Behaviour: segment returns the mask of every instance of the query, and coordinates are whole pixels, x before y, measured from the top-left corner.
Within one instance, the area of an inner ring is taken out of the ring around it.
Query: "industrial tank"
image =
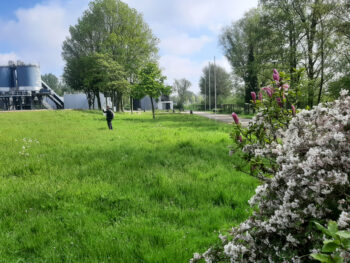
[[[17,81],[18,89],[21,91],[39,91],[41,88],[41,80],[40,69],[38,66],[34,65],[20,65],[22,66],[17,66]]]
[[[7,66],[0,66],[0,92],[5,92],[10,90],[10,88],[14,87],[13,70],[11,67]]]

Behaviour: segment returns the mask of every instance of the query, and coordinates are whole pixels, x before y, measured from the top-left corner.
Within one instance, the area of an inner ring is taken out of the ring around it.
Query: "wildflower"
[[[263,97],[261,92],[259,92],[258,97],[259,95],[259,100],[262,101],[263,101]]]
[[[276,100],[278,105],[281,107],[283,106],[281,99],[282,98],[277,97]]]
[[[255,92],[251,92],[251,96],[253,101],[254,101],[255,104],[256,102],[256,93]]]
[[[273,71],[273,79],[277,82],[281,81],[280,80],[280,77],[278,72],[275,68]]]
[[[234,122],[238,125],[239,124],[239,120],[238,115],[234,112],[233,111],[232,115]]]
[[[286,92],[288,90],[290,86],[287,84],[283,84],[282,87]]]
[[[270,86],[268,86],[261,89],[264,90],[271,99],[273,92]]]
[[[296,110],[294,105],[291,105],[292,110],[293,114],[294,117],[296,114]]]

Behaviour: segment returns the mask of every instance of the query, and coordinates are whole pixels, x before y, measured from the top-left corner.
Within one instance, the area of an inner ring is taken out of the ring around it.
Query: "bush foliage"
[[[264,183],[256,188],[256,193],[249,202],[254,209],[252,216],[237,227],[234,227],[228,236],[220,236],[222,242],[212,247],[203,254],[195,254],[191,262],[196,262],[203,259],[207,262],[308,262],[312,260],[310,255],[322,247],[323,238],[321,233],[317,231],[314,222],[316,221],[324,225],[331,220],[338,220],[339,230],[349,230],[350,224],[350,185],[349,181],[350,167],[350,98],[346,91],[342,91],[340,99],[331,103],[321,104],[310,110],[301,110],[294,118],[288,118],[295,113],[295,108],[291,106],[291,111],[287,110],[288,100],[279,100],[273,97],[276,92],[281,91],[276,71],[273,76],[277,86],[272,93],[271,87],[267,92],[268,102],[258,107],[258,112],[251,125],[245,130],[238,126],[238,132],[234,133],[237,142],[243,150],[250,158],[251,163],[256,171],[255,175],[263,175],[266,169],[274,171],[274,177],[263,177]],[[240,121],[233,115],[236,125]],[[271,161],[264,163],[263,157]],[[255,99],[252,93],[253,101],[259,104]],[[260,162],[254,167],[256,160]]]

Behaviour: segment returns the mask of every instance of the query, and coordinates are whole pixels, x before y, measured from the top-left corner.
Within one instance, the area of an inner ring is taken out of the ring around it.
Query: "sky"
[[[227,71],[231,71],[230,65],[224,56],[223,51],[218,42],[218,37],[224,27],[239,19],[250,9],[257,6],[257,0],[123,0],[131,7],[142,13],[146,22],[160,41],[159,45],[160,65],[170,85],[177,79],[185,78],[191,81],[192,85],[190,89],[195,93],[199,92],[198,84],[204,67],[216,57],[216,63],[224,67]],[[64,64],[61,55],[63,41],[69,36],[69,26],[77,24],[77,20],[88,7],[89,0],[0,0],[0,65],[7,64],[9,60],[20,60],[27,63],[36,63],[40,65],[42,74],[52,73],[59,77],[63,72]]]

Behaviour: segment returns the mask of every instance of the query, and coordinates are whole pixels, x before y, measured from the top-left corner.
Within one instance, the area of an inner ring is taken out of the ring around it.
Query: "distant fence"
[[[247,103],[243,105],[227,104],[221,104],[217,105],[217,112],[220,113],[230,113],[235,112],[238,114],[252,114],[254,113],[254,109],[253,105]],[[198,111],[202,111],[209,110],[209,106],[208,105],[200,104],[192,104],[194,105],[190,105],[189,109],[192,110]],[[214,111],[214,107],[211,107],[211,111],[215,112]]]

